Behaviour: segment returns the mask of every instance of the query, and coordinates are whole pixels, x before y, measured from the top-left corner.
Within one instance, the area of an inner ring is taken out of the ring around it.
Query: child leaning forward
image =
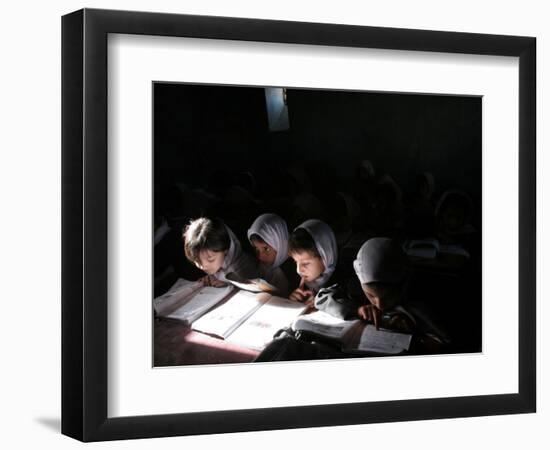
[[[296,271],[301,278],[299,286],[288,296],[292,300],[303,302],[312,298],[321,288],[327,284],[335,271],[337,260],[337,245],[335,236],[331,228],[324,222],[314,219],[310,219],[298,226],[291,234],[289,240],[289,253],[296,263]]]
[[[373,323],[377,328],[382,327],[396,331],[416,335],[419,346],[418,350],[431,353],[440,351],[444,345],[450,343],[446,332],[435,324],[425,306],[417,302],[410,302],[407,297],[407,283],[408,275],[402,250],[395,240],[384,238],[373,238],[364,243],[358,253],[353,265],[364,295],[365,303],[357,308],[357,314],[361,319]]]
[[[243,278],[253,278],[257,276],[257,268],[252,257],[242,252],[240,243],[230,228],[225,225],[220,219],[203,217],[190,222],[183,233],[184,249],[187,259],[207,274],[199,280],[205,285],[219,287],[226,285],[226,275],[232,272]]]

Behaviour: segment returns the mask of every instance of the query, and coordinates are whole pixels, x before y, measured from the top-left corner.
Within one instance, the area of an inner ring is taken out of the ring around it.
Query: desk
[[[199,332],[194,331],[188,326],[176,320],[166,319],[154,319],[154,367],[169,366],[228,363],[243,363],[252,361],[259,355],[258,351],[235,345],[220,339],[214,338]]]

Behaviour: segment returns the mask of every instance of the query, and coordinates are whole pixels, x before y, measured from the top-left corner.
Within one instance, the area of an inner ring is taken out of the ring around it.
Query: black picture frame
[[[83,441],[92,441],[356,424],[536,412],[536,54],[536,38],[525,37],[265,20],[84,9],[62,17],[62,433]],[[306,406],[108,418],[107,301],[108,234],[107,229],[107,37],[109,33],[185,37],[248,41],[489,55],[519,57],[519,288],[518,292],[519,364],[518,393],[493,395]]]

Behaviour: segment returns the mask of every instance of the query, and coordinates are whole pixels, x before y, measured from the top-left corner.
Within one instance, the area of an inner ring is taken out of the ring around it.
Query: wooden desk
[[[243,347],[191,330],[191,328],[176,320],[164,319],[154,319],[154,367],[169,366],[229,363],[240,363],[251,362],[258,356],[260,352]]]

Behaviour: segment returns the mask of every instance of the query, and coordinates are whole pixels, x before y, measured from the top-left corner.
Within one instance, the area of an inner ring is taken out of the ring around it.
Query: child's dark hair
[[[298,228],[291,233],[289,237],[288,246],[289,250],[289,254],[302,252],[306,251],[316,257],[321,258],[321,256],[318,251],[316,247],[315,242],[311,236],[306,230],[302,228]]]
[[[224,224],[220,219],[203,217],[192,221],[186,226],[182,237],[184,242],[184,249],[186,257],[193,262],[200,262],[200,253],[205,250],[219,252],[228,250],[230,246],[230,237]]]

